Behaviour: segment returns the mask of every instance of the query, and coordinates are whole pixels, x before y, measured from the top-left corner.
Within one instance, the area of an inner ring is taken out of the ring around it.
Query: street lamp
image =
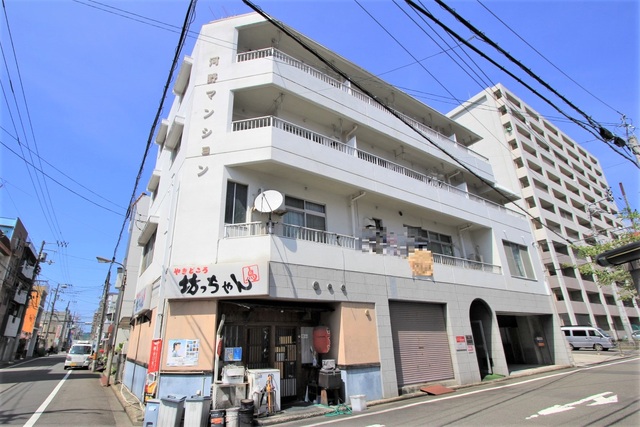
[[[109,386],[113,358],[115,351],[114,342],[117,342],[117,338],[119,319],[123,301],[127,275],[125,266],[114,259],[110,260],[106,258],[97,256],[96,258],[99,263],[106,263],[119,265],[123,275],[115,313],[112,322],[114,330],[113,334],[109,337],[108,346],[107,346],[110,350],[108,357],[106,380],[105,386]],[[105,290],[100,327],[99,340],[101,339],[103,325],[106,312],[109,283],[108,280],[105,284]],[[107,278],[110,279],[110,268]],[[94,364],[94,372],[95,370],[95,362]]]

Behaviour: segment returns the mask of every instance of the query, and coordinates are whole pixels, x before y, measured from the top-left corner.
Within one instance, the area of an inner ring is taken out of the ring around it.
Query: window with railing
[[[285,196],[285,206],[287,211],[283,217],[283,224],[297,227],[285,227],[285,236],[289,237],[293,237],[302,232],[307,233],[322,232],[326,231],[326,210],[324,205],[304,200],[289,196]],[[306,240],[314,240],[307,238],[302,237]]]
[[[246,219],[248,191],[248,186],[234,182],[228,180],[227,187],[225,210],[225,223],[229,224],[244,223]]]
[[[454,255],[453,245],[451,236],[422,229],[418,227],[413,227],[407,226],[407,235],[416,250],[428,250],[434,253],[450,256]]]

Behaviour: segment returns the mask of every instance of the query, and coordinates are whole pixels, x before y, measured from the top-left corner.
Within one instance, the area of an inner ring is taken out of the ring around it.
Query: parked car
[[[607,336],[605,334],[601,329],[589,326],[566,326],[561,328],[572,350],[577,350],[581,348],[591,348],[600,351],[605,351],[615,346],[614,340]]]
[[[76,343],[71,346],[68,352],[65,360],[64,367],[65,370],[69,368],[81,368],[88,369],[92,361],[91,357],[93,350],[91,343]]]
[[[635,332],[634,330],[631,336],[634,340],[639,341],[640,341],[640,330],[636,330]]]

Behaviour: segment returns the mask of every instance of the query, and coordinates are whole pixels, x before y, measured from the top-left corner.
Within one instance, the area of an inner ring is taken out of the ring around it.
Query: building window
[[[415,250],[428,250],[434,253],[450,256],[454,256],[454,250],[451,236],[422,229],[418,227],[413,227],[407,226],[407,235],[413,242]]]
[[[241,184],[229,181],[227,185],[225,216],[225,223],[230,224],[246,223],[247,202],[248,194],[248,186]]]
[[[287,211],[283,217],[283,222],[286,224],[298,226],[317,230],[326,231],[326,209],[324,205],[319,204],[288,196],[285,196],[285,205]]]
[[[531,279],[535,278],[530,257],[528,253],[527,247],[514,243],[506,241],[503,241],[508,265],[512,276],[517,277],[522,277]]]
[[[156,233],[155,231],[145,244],[143,249],[143,253],[141,269],[143,271],[150,265],[153,259],[156,237]]]
[[[561,290],[559,289],[553,289],[553,293],[555,297],[556,301],[564,301],[564,297]]]

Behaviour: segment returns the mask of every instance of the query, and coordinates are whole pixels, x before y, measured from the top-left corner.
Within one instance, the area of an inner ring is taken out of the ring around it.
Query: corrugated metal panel
[[[400,302],[390,302],[391,323],[397,376],[399,386],[450,379],[454,378],[453,368],[448,339],[446,331],[444,305],[436,304]]]

